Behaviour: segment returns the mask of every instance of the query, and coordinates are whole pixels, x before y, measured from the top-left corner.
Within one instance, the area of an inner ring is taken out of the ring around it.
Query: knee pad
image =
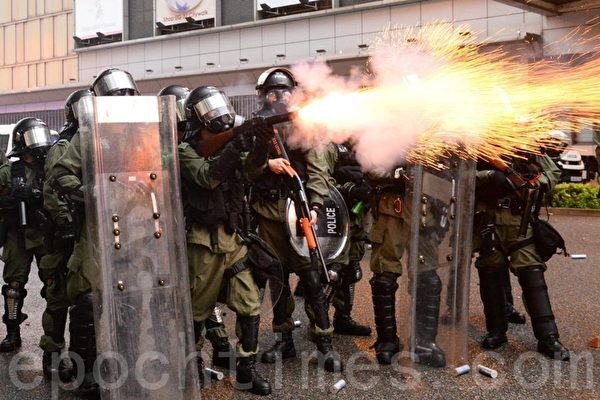
[[[418,280],[418,285],[419,289],[427,290],[436,295],[441,293],[442,289],[442,284],[441,280],[439,276],[435,270],[422,271],[424,272],[419,273]]]
[[[398,274],[393,273],[389,272],[385,272],[376,274],[371,278],[369,282],[371,286],[373,294],[380,294],[393,293],[397,290],[399,286],[397,282]]]

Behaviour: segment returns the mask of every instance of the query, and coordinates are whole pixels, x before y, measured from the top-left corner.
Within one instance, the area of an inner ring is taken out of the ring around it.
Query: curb
[[[568,208],[552,208],[549,210],[551,215],[574,216],[599,217],[600,217],[600,209],[590,209]]]

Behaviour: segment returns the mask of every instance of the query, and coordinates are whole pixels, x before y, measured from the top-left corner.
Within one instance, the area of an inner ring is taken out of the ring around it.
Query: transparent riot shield
[[[412,169],[411,178],[407,188],[407,201],[411,201],[410,232],[408,265],[410,301],[409,334],[411,356],[414,362],[432,367],[459,366],[468,362],[468,350],[467,346],[469,275],[471,260],[472,221],[474,201],[475,167],[473,162],[451,157],[437,170],[416,166]]]
[[[323,206],[319,211],[316,229],[317,238],[326,263],[335,260],[344,250],[348,241],[349,235],[349,213],[345,202],[339,191],[333,186],[329,184],[329,195],[325,197]],[[309,249],[303,232],[298,221],[295,204],[292,200],[288,200],[286,209],[287,221],[287,226],[291,245],[298,254],[302,256],[309,257]]]
[[[96,372],[103,399],[184,399],[199,398],[199,387],[196,363],[190,355],[194,352],[194,346],[183,216],[181,204],[175,129],[175,104],[170,96],[159,97],[87,97],[78,104],[79,108],[83,182],[86,187],[86,219],[93,263],[101,278],[93,283],[95,323],[99,368]]]

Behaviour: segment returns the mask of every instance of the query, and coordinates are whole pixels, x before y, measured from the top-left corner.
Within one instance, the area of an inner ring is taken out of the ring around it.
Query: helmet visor
[[[139,93],[135,83],[130,75],[124,71],[114,71],[106,75],[96,83],[93,88],[94,93],[99,96],[135,94]]]
[[[193,107],[195,112],[199,119],[205,123],[210,123],[210,121],[218,118],[224,115],[235,115],[235,111],[229,100],[222,92],[218,92],[196,103]]]
[[[277,102],[282,103],[288,105],[290,101],[292,95],[290,90],[286,88],[284,89],[272,89],[267,92],[266,97],[270,103],[273,103]]]
[[[39,147],[50,146],[52,143],[50,130],[46,125],[41,125],[30,128],[22,133],[24,141],[26,147],[30,149],[34,149]]]
[[[176,103],[175,110],[176,108],[177,121],[180,122],[186,121],[185,104],[185,98],[183,98],[176,101]]]

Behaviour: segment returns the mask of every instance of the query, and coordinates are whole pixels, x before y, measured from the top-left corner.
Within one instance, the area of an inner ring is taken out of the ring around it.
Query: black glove
[[[244,134],[237,134],[231,142],[233,146],[234,146],[241,152],[247,152],[251,150],[252,148],[252,137],[248,135]]]
[[[254,166],[261,166],[267,163],[268,156],[269,150],[269,146],[274,135],[274,132],[272,127],[263,123],[261,122],[255,125],[254,131],[256,140],[255,139],[254,147],[249,157],[249,163]]]
[[[354,185],[349,191],[349,196],[351,200],[355,201],[359,201],[368,202],[370,193],[372,188],[365,182],[360,183],[362,184]]]
[[[211,160],[208,170],[208,174],[211,179],[218,181],[223,181],[235,171],[239,164],[240,158],[241,146],[238,140],[239,137],[244,135],[238,135],[235,139],[228,143],[222,150],[217,158]]]

